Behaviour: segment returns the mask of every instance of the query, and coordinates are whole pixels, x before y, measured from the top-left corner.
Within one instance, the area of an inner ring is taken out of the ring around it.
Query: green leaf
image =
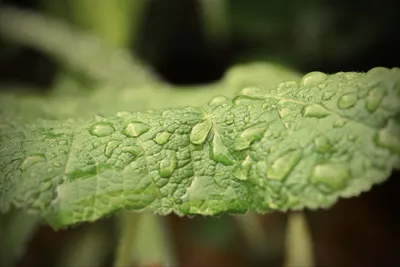
[[[0,204],[1,211],[7,211],[11,206],[39,212],[53,227],[62,227],[85,221],[93,221],[121,209],[146,210],[161,214],[173,212],[182,215],[257,212],[262,213],[277,210],[329,207],[340,197],[354,196],[385,180],[394,168],[400,168],[400,119],[400,69],[375,68],[367,73],[338,73],[330,76],[319,72],[308,73],[299,81],[284,82],[274,87],[243,83],[241,93],[233,98],[217,97],[201,107],[179,105],[175,107],[137,112],[119,112],[113,115],[89,117],[88,112],[80,118],[66,120],[66,114],[80,113],[86,107],[59,116],[39,118],[27,113],[46,105],[52,106],[54,115],[69,106],[74,107],[76,99],[55,99],[28,101],[15,96],[1,101]],[[170,98],[181,96],[176,90],[165,88]],[[106,108],[113,101],[104,97],[101,103]],[[226,78],[219,86],[228,85]],[[167,98],[158,95],[164,103]],[[211,127],[203,124],[209,120]],[[50,115],[50,109],[42,114]],[[81,97],[91,103],[88,97]]]

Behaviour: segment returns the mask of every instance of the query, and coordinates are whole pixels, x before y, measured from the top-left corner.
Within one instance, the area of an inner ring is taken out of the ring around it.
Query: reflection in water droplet
[[[219,105],[229,100],[224,96],[216,96],[218,97],[214,97],[208,104],[211,106],[214,106]]]
[[[45,156],[42,154],[34,154],[29,156],[24,159],[20,167],[21,169],[25,171],[26,170],[33,165],[37,164],[35,163],[44,162],[46,160]]]
[[[310,85],[318,83],[322,83],[323,82],[327,79],[327,75],[326,74],[321,72],[315,71],[316,72],[311,72],[307,74],[304,76],[303,77],[301,81],[301,84],[306,85]]]
[[[365,106],[368,111],[372,113],[377,110],[381,103],[386,93],[387,92],[383,89],[378,87],[370,91],[366,98],[365,102]]]
[[[326,101],[331,99],[335,94],[335,93],[331,91],[327,91],[323,93],[322,96],[322,100]]]
[[[302,112],[303,116],[307,117],[311,117],[322,118],[327,116],[331,114],[330,113],[327,109],[322,106],[318,104],[313,104],[303,108]]]
[[[144,123],[136,121],[130,123],[123,129],[122,133],[127,136],[132,137],[137,137],[150,130],[150,126]]]
[[[89,133],[92,135],[99,137],[102,137],[107,136],[113,133],[115,130],[111,123],[107,122],[100,122],[93,124],[89,129]]]
[[[341,96],[338,101],[338,107],[342,109],[345,109],[353,107],[356,103],[358,99],[356,93],[349,93]]]
[[[399,125],[395,123],[395,121],[391,119],[387,124],[385,128],[382,129],[375,135],[374,140],[376,145],[380,147],[386,148],[395,153],[400,154],[400,127]]]
[[[160,132],[162,133],[158,133],[155,138],[155,142],[160,145],[163,145],[167,143],[171,135],[171,133],[167,132]]]
[[[326,163],[328,164],[323,164],[315,166],[313,170],[311,178],[311,182],[317,185],[320,190],[324,192],[329,193],[340,190],[345,188],[351,175],[349,168],[343,164]]]
[[[232,165],[233,163],[233,159],[226,147],[223,143],[221,138],[219,134],[215,133],[212,144],[211,143],[212,149],[212,159],[217,162],[221,163],[225,165]]]
[[[169,178],[177,167],[177,160],[175,152],[171,152],[167,157],[160,162],[160,166],[159,175],[164,178]]]
[[[266,123],[260,123],[255,125],[254,125],[244,130],[241,134],[236,137],[234,144],[234,149],[238,151],[241,150],[248,148],[251,144],[252,142],[261,140],[262,137],[267,128],[268,127]]]
[[[210,119],[206,119],[206,120],[196,124],[192,129],[190,136],[190,141],[194,144],[203,144],[209,133],[212,126],[212,123]]]
[[[318,136],[314,141],[315,146],[318,153],[323,153],[327,152],[331,150],[332,146],[329,140],[326,136],[322,135],[320,136]]]
[[[266,173],[268,178],[271,179],[281,180],[285,178],[299,162],[302,156],[302,151],[300,150],[292,150],[276,159],[267,169]]]
[[[251,160],[250,156],[247,156],[245,160],[234,167],[232,172],[233,172],[234,177],[235,177],[240,180],[247,180],[248,178],[248,174],[252,164],[252,160]]]
[[[127,147],[122,147],[122,149],[120,149],[124,152],[132,154],[135,158],[143,154],[143,152],[144,152],[142,148],[138,146],[125,146]]]
[[[121,141],[117,140],[112,140],[110,141],[109,141],[105,147],[104,153],[106,157],[110,158],[111,157],[114,150],[120,145]]]

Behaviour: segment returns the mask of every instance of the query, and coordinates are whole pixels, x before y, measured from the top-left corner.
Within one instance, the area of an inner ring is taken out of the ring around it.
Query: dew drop
[[[336,128],[340,128],[344,126],[346,124],[346,120],[342,118],[334,122],[333,126]]]
[[[243,120],[245,124],[249,123],[250,117],[249,116],[245,116]]]
[[[379,88],[374,88],[376,89],[371,90],[368,94],[365,101],[365,106],[367,110],[371,113],[372,113],[377,110],[381,103],[386,93],[387,92],[383,89]]]
[[[215,133],[212,144],[211,143],[212,149],[211,148],[212,154],[212,159],[217,162],[221,163],[225,165],[232,165],[233,161],[232,157],[226,147],[223,143],[221,138],[219,134]]]
[[[196,144],[203,144],[209,133],[212,126],[212,123],[210,119],[207,119],[203,121],[199,123],[198,123],[193,127],[190,135],[190,139],[191,143]]]
[[[323,93],[322,96],[322,100],[326,101],[331,99],[335,94],[336,93],[331,91],[327,91]]]
[[[353,107],[356,103],[358,99],[356,93],[349,93],[341,96],[338,101],[338,107],[342,109],[345,109]]]
[[[279,110],[279,115],[281,119],[282,119],[289,115],[290,113],[290,109],[288,108],[283,108]]]
[[[212,106],[216,106],[228,101],[228,99],[224,96],[217,96],[213,98],[208,104],[208,105]]]
[[[111,157],[114,150],[120,145],[121,141],[117,140],[112,140],[110,141],[109,141],[105,147],[104,153],[106,157],[110,158]]]
[[[248,174],[252,164],[252,160],[251,160],[250,156],[247,156],[245,160],[234,167],[232,171],[235,178],[236,178],[243,181],[248,179]]]
[[[166,132],[162,132],[157,134],[154,141],[158,144],[161,145],[163,145],[167,143],[171,135],[171,133]]]
[[[42,162],[46,160],[45,156],[42,154],[34,154],[29,156],[24,159],[20,167],[21,169],[25,171],[26,170],[33,165],[35,165],[37,163]]]
[[[61,165],[61,163],[59,162],[55,162],[52,164],[56,167],[60,167]]]
[[[303,85],[310,85],[323,82],[327,79],[327,75],[325,73],[317,71],[315,71],[307,74],[302,78],[301,83]]]
[[[160,166],[159,175],[163,178],[169,178],[177,167],[177,160],[175,152],[171,152],[167,157],[160,162]]]
[[[107,136],[113,133],[115,130],[111,123],[107,122],[100,122],[93,124],[89,129],[89,133],[92,135],[99,137],[102,137]]]
[[[270,179],[281,180],[288,176],[288,175],[292,170],[298,163],[300,160],[302,156],[302,151],[300,150],[292,150],[276,159],[267,169],[266,173],[268,178]]]
[[[326,163],[328,164],[323,164],[315,166],[312,173],[311,178],[311,182],[317,185],[320,190],[324,192],[329,193],[345,188],[347,184],[348,180],[351,176],[350,170],[347,165],[342,164],[334,163],[336,164],[330,163]]]
[[[244,88],[241,92],[242,95],[248,96],[252,97],[250,96],[257,96],[259,93],[260,92],[260,88],[256,87],[248,87]]]
[[[232,125],[234,122],[234,115],[231,114],[227,116],[225,122],[226,125]]]
[[[307,117],[311,117],[322,118],[327,116],[331,114],[330,113],[327,109],[322,106],[318,104],[311,104],[313,105],[306,106],[302,111],[303,116]]]
[[[238,151],[241,150],[248,148],[251,144],[252,142],[261,140],[261,137],[262,139],[264,133],[268,127],[266,123],[261,123],[254,125],[244,130],[241,134],[236,137],[234,144],[234,150]]]
[[[330,151],[332,147],[332,145],[327,137],[323,135],[319,136],[314,140],[314,142],[315,146],[318,153],[324,153]]]
[[[394,152],[398,154],[400,154],[400,126],[394,122],[394,120],[390,119],[385,128],[382,129],[375,135],[374,140],[377,146],[389,149],[389,150]]]
[[[63,145],[67,145],[68,144],[67,140],[60,140],[58,143],[58,145],[62,146]]]
[[[127,136],[132,137],[137,137],[150,130],[150,126],[144,123],[136,121],[130,123],[123,129],[122,133]]]
[[[255,101],[259,101],[263,99],[252,97],[251,97],[243,95],[239,95],[232,100],[233,104],[238,105],[247,105],[245,104],[253,105]]]
[[[141,147],[137,146],[126,146],[121,149],[124,152],[132,154],[135,157],[137,157],[143,154],[143,149]]]

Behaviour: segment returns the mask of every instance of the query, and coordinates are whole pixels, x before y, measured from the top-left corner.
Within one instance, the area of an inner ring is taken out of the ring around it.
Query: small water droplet
[[[46,160],[45,156],[42,154],[34,154],[25,158],[22,163],[20,167],[21,169],[25,171],[26,170],[30,167],[36,164],[36,163],[43,162]]]
[[[394,152],[398,154],[400,154],[400,127],[399,125],[395,123],[393,119],[389,120],[385,128],[382,129],[375,135],[374,140],[377,146],[389,149],[389,150]]]
[[[112,140],[110,141],[109,141],[105,147],[104,153],[106,157],[110,158],[111,157],[114,150],[120,145],[121,141],[117,140]]]
[[[289,115],[290,113],[290,109],[288,108],[283,108],[279,110],[279,115],[281,119],[282,119]]]
[[[340,128],[344,126],[346,124],[346,120],[342,118],[338,119],[337,121],[335,121],[333,126],[336,128]]]
[[[311,178],[311,182],[317,185],[320,190],[324,192],[330,193],[345,188],[349,179],[352,176],[349,169],[347,165],[335,163],[326,163],[328,164],[323,164],[315,166],[312,173]]]
[[[298,163],[302,157],[302,151],[300,150],[292,150],[276,159],[267,169],[266,173],[268,178],[270,179],[281,180],[287,177],[288,175]]]
[[[117,114],[116,115],[121,118],[125,118],[131,115],[131,113],[126,111],[120,111],[122,112],[117,112]]]
[[[345,109],[353,107],[356,103],[358,99],[357,94],[355,93],[349,93],[341,96],[338,101],[338,107],[342,109]]]
[[[130,123],[123,129],[122,133],[127,136],[132,137],[137,137],[150,130],[150,126],[144,123],[136,121]]]
[[[353,141],[356,140],[356,136],[353,134],[348,134],[347,137],[349,141]]]
[[[212,126],[212,123],[210,119],[206,119],[206,120],[196,124],[192,129],[190,136],[190,141],[194,144],[203,144],[209,133]]]
[[[113,133],[115,130],[111,123],[107,122],[100,122],[93,124],[89,129],[89,133],[92,135],[99,137],[102,137],[107,136]]]
[[[243,181],[248,179],[248,174],[252,164],[252,160],[251,160],[250,156],[247,156],[245,160],[234,167],[232,171],[234,176],[235,177],[240,180],[244,180]]]
[[[234,123],[234,115],[231,114],[227,116],[225,122],[226,125],[230,125]]]
[[[322,83],[323,82],[327,79],[327,75],[325,73],[317,71],[315,71],[309,73],[302,77],[301,84],[306,85],[310,85],[318,83]]]
[[[250,117],[249,116],[245,116],[244,118],[244,122],[245,124],[249,123]]]
[[[68,143],[68,141],[66,140],[60,140],[58,143],[58,145],[61,145],[59,146],[63,145],[67,145]]]
[[[59,162],[55,162],[52,164],[56,167],[60,167],[61,165],[61,163]]]
[[[368,111],[372,113],[377,110],[381,103],[386,93],[387,92],[383,89],[378,87],[379,88],[372,89],[368,94],[365,101],[365,106]]]
[[[335,94],[335,92],[331,91],[327,91],[323,93],[322,96],[322,100],[326,101],[331,99]]]
[[[169,178],[177,167],[177,160],[175,152],[171,152],[167,157],[160,162],[160,166],[159,175],[164,178]]]
[[[327,116],[331,114],[330,113],[327,109],[322,106],[318,104],[311,104],[313,105],[309,105],[303,108],[302,112],[303,116],[307,117],[311,117],[322,118]]]
[[[263,99],[252,97],[247,96],[243,95],[239,95],[232,100],[233,104],[238,105],[244,105],[248,104],[249,105],[253,105],[255,101],[258,101],[263,100]]]
[[[315,146],[318,153],[324,153],[330,151],[332,147],[332,145],[327,137],[323,135],[319,136],[314,140],[314,142]]]
[[[266,123],[260,123],[255,125],[254,125],[246,129],[240,134],[239,134],[235,140],[234,145],[234,149],[238,151],[241,150],[248,148],[251,144],[252,142],[261,140],[261,137],[262,139],[264,133],[268,127]]]
[[[155,142],[160,145],[163,145],[167,143],[171,135],[171,133],[167,132],[160,132],[162,133],[158,133],[155,138]]]
[[[208,104],[208,105],[212,106],[216,106],[221,104],[229,100],[224,96],[217,96],[213,98]]]
[[[261,88],[255,87],[247,87],[245,88],[239,93],[246,96],[257,96],[258,93],[259,95],[260,89]]]
[[[135,158],[143,154],[143,149],[141,147],[137,146],[126,146],[121,149],[124,152],[132,154]]]
[[[224,145],[220,136],[218,133],[215,133],[212,144],[211,143],[212,149],[211,148],[212,154],[212,159],[217,162],[221,163],[225,165],[232,165],[233,163],[233,159],[225,145]]]

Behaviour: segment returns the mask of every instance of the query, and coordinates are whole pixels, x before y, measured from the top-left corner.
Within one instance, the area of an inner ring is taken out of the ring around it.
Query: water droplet
[[[261,137],[262,139],[264,133],[268,127],[266,123],[261,123],[254,125],[244,130],[241,134],[236,137],[234,144],[234,149],[238,151],[241,150],[248,148],[251,144],[252,142],[261,140]]]
[[[346,187],[348,180],[351,176],[350,170],[347,166],[343,164],[333,163],[326,163],[328,164],[323,164],[315,166],[312,173],[311,178],[311,182],[317,185],[321,191],[325,192],[330,193],[334,191],[340,190]]]
[[[109,141],[105,147],[104,153],[106,157],[110,158],[111,157],[114,150],[120,145],[121,141],[117,140],[112,140],[110,141]]]
[[[322,96],[322,100],[326,101],[331,99],[335,94],[335,92],[331,91],[327,91],[323,93]]]
[[[377,146],[381,147],[386,148],[398,154],[400,154],[400,127],[399,125],[395,123],[395,121],[391,119],[387,124],[385,128],[382,129],[375,135],[374,140]]]
[[[346,120],[342,118],[340,119],[339,119],[336,121],[335,121],[333,126],[336,128],[340,128],[344,126],[346,124]]]
[[[302,111],[303,116],[307,117],[311,117],[322,118],[327,116],[331,114],[330,113],[327,109],[322,106],[318,104],[311,104],[313,105],[306,106]]]
[[[256,87],[247,87],[243,89],[240,94],[247,96],[257,96],[259,94],[260,90],[260,88]]]
[[[59,162],[55,162],[52,164],[56,167],[60,167],[61,165],[61,163]]]
[[[212,154],[212,159],[217,162],[221,163],[225,165],[232,165],[233,161],[232,157],[226,147],[223,143],[221,138],[219,134],[215,133],[212,144],[211,143],[212,149],[211,148]]]
[[[347,137],[349,141],[354,141],[356,138],[356,136],[352,134],[348,134]]]
[[[316,151],[320,153],[324,153],[330,151],[332,147],[332,146],[329,140],[326,136],[322,135],[320,136],[319,136],[314,140],[315,148],[316,146]]]
[[[232,115],[229,115],[226,117],[225,124],[230,125],[234,123],[234,115],[230,114]]]
[[[244,122],[245,124],[249,123],[250,117],[249,116],[245,116],[244,118]]]
[[[171,177],[172,173],[173,173],[177,166],[177,160],[175,152],[171,152],[167,157],[160,162],[160,166],[159,175],[164,178],[168,178]]]
[[[165,132],[161,132],[156,135],[155,142],[160,145],[163,145],[167,143],[171,135],[171,133]]]
[[[219,105],[223,103],[228,101],[228,99],[224,96],[217,96],[213,98],[208,104],[208,105],[213,106]]]
[[[89,129],[89,133],[95,136],[100,137],[108,136],[108,135],[112,134],[115,130],[111,123],[107,122],[100,122],[93,124]]]
[[[288,175],[292,170],[298,163],[300,160],[302,156],[302,151],[300,150],[292,150],[282,156],[281,156],[273,162],[273,164],[268,167],[266,173],[268,178],[271,179],[281,180],[287,177]]]
[[[327,79],[327,75],[326,74],[322,72],[315,71],[309,73],[302,77],[301,84],[306,85],[310,85],[318,83],[322,83],[323,82]]]
[[[338,107],[342,109],[345,109],[353,107],[356,103],[358,99],[357,94],[355,93],[349,93],[341,96],[338,101]]]
[[[117,114],[116,115],[121,118],[125,118],[131,115],[131,113],[126,111],[120,111],[122,112],[117,112]]]
[[[244,105],[248,104],[249,105],[253,105],[255,101],[259,101],[264,99],[262,99],[253,97],[246,96],[244,95],[240,95],[236,97],[231,101],[236,105]]]
[[[144,123],[135,121],[130,123],[123,129],[122,133],[127,136],[132,137],[137,137],[150,130],[150,126]]]
[[[378,87],[370,91],[367,96],[365,102],[365,106],[368,111],[372,113],[377,110],[377,109],[380,105],[386,93],[387,92],[383,89]]]
[[[143,154],[143,149],[141,147],[137,146],[125,146],[127,147],[123,147],[122,150],[124,152],[132,154],[135,157],[137,157]]]
[[[282,119],[290,114],[290,109],[288,108],[283,108],[279,110],[279,115],[281,119]]]
[[[206,119],[206,120],[196,124],[192,129],[190,136],[190,141],[194,144],[203,144],[209,133],[212,126],[212,123],[210,119]]]
[[[66,140],[60,140],[58,143],[58,145],[61,145],[59,146],[63,145],[67,145],[68,143],[68,141]]]
[[[34,154],[29,156],[24,159],[20,167],[21,169],[25,171],[26,170],[31,166],[37,163],[42,162],[46,160],[45,156],[42,154]]]
[[[240,180],[247,180],[249,171],[251,167],[252,163],[250,156],[247,156],[245,160],[234,167],[232,171],[234,176],[235,177]]]

